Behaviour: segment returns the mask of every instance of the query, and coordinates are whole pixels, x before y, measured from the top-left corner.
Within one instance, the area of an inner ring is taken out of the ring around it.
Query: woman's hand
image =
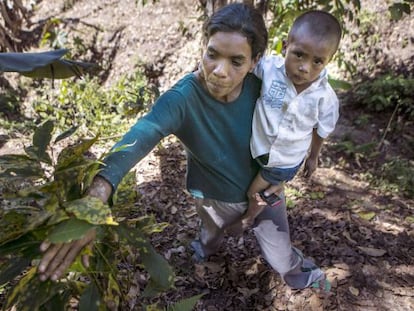
[[[38,272],[42,281],[49,279],[55,281],[62,277],[66,270],[86,246],[93,244],[96,236],[96,230],[91,228],[81,239],[66,243],[53,244],[48,241],[44,241],[40,246],[40,250],[44,253],[38,268]],[[96,177],[88,191],[88,195],[98,198],[103,202],[106,203],[112,192],[112,187],[106,180],[101,177]],[[82,255],[82,262],[85,267],[89,266],[89,255]]]
[[[81,239],[67,243],[52,244],[46,240],[41,244],[40,249],[44,254],[38,268],[38,272],[41,280],[44,281],[48,279],[55,281],[62,277],[66,270],[72,263],[81,251],[87,246],[93,243],[96,236],[96,232],[95,229],[90,229]],[[85,267],[89,266],[89,255],[82,255],[82,262]]]

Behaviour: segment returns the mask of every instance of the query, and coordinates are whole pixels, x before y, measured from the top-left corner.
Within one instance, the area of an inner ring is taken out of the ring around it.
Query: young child
[[[338,118],[338,100],[334,91],[328,82],[328,75],[325,67],[333,57],[338,48],[342,33],[340,24],[335,17],[325,11],[309,11],[299,16],[294,22],[284,46],[285,59],[279,56],[264,56],[255,68],[254,73],[263,81],[261,95],[256,104],[252,127],[251,148],[252,155],[258,162],[262,168],[251,185],[248,192],[249,200],[249,207],[242,221],[242,225],[244,229],[252,225],[256,216],[261,212],[264,206],[257,205],[256,194],[260,193],[261,197],[269,204],[274,206],[280,203],[275,197],[269,202],[261,191],[267,188],[270,184],[275,185],[280,184],[282,189],[283,183],[292,179],[302,164],[311,146],[310,151],[305,163],[304,170],[305,176],[309,177],[316,169],[323,140],[333,131]]]

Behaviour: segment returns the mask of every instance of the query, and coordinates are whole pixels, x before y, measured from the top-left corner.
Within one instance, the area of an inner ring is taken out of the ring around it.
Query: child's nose
[[[299,71],[306,73],[310,72],[309,71],[310,65],[308,63],[304,62],[305,63],[301,63],[299,67]]]

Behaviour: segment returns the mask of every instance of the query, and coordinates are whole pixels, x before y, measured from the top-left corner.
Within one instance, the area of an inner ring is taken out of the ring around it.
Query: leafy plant
[[[295,18],[300,14],[307,10],[316,9],[321,9],[330,12],[340,20],[342,21],[345,19],[352,21],[358,18],[357,15],[361,7],[360,1],[358,0],[328,1],[321,0],[311,1],[290,0],[286,1],[268,0],[267,2],[269,10],[273,13],[273,19],[269,28],[269,38],[271,38],[271,49],[278,53],[282,53],[282,48],[283,40],[287,38],[288,32]]]
[[[138,251],[140,265],[148,272],[150,277],[143,295],[153,295],[172,286],[173,272],[163,257],[156,253],[148,239],[148,235],[162,230],[166,224],[157,224],[152,217],[141,217],[132,224],[114,219],[108,206],[97,199],[83,196],[85,190],[98,170],[100,161],[86,158],[84,154],[97,141],[98,137],[83,140],[76,144],[63,148],[57,156],[53,156],[60,142],[72,134],[73,130],[63,133],[52,140],[54,126],[50,120],[40,126],[33,135],[32,145],[25,148],[25,153],[18,155],[4,155],[0,157],[0,179],[3,186],[4,197],[0,202],[0,222],[3,232],[0,241],[0,284],[10,284],[6,292],[7,300],[5,310],[15,305],[18,310],[64,310],[70,300],[74,298],[79,301],[79,310],[102,310],[108,305],[119,307],[125,299],[119,278],[118,257],[125,253]],[[91,267],[87,269],[83,268],[79,259],[71,266],[65,278],[56,283],[50,281],[42,282],[36,277],[36,267],[31,265],[40,257],[39,244],[46,239],[58,243],[79,239],[91,228],[96,228],[98,232],[98,241],[94,246],[94,257]],[[132,202],[118,203],[126,206]]]
[[[405,14],[410,15],[411,13],[411,6],[413,5],[414,1],[412,0],[405,0],[401,1],[395,2],[394,3],[390,5],[388,9],[390,13],[391,17],[391,19],[396,21],[400,20],[403,16]]]
[[[393,76],[388,74],[389,75],[380,76],[372,80],[367,80],[356,86],[352,94],[353,100],[361,105],[365,105],[368,110],[379,112],[388,111],[398,108],[399,114],[403,114],[409,118],[414,116],[414,99],[412,95],[414,92],[414,79],[401,76]]]
[[[396,192],[402,192],[410,197],[414,197],[414,162],[409,160],[401,159],[396,158],[384,164],[381,169],[381,175],[382,185],[385,181],[388,185],[387,188],[394,188]]]
[[[157,88],[151,88],[145,85],[146,81],[139,72],[129,76],[121,78],[115,85],[108,90],[103,88],[100,84],[98,78],[93,78],[85,77],[84,79],[75,81],[66,80],[59,82],[59,88],[54,90],[46,85],[42,89],[38,89],[38,95],[33,102],[33,107],[41,119],[50,118],[56,122],[56,126],[61,129],[75,126],[79,126],[79,132],[84,135],[90,132],[99,132],[106,136],[116,135],[123,130],[127,129],[135,119],[148,110],[149,106],[159,94]]]

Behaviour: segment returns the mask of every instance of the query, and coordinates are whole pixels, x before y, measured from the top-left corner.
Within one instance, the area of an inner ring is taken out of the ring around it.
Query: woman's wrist
[[[106,203],[111,195],[112,193],[112,186],[107,180],[102,177],[96,175],[90,187],[87,192],[87,195],[92,196],[98,198],[103,202]]]

